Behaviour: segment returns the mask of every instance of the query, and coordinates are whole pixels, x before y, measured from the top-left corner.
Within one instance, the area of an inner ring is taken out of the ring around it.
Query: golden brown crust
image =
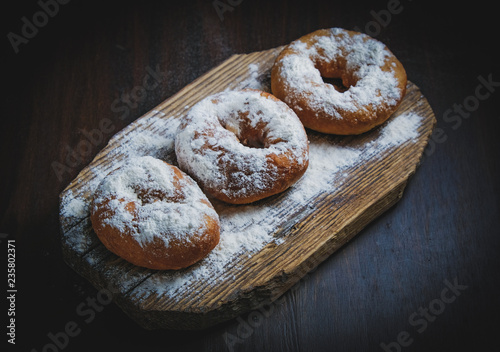
[[[197,262],[203,258],[218,244],[220,236],[220,226],[218,217],[207,214],[202,214],[201,225],[194,234],[186,234],[186,238],[172,235],[167,245],[161,237],[169,234],[167,233],[158,234],[153,240],[139,243],[133,233],[135,229],[131,223],[125,223],[118,226],[112,226],[108,220],[114,216],[116,211],[116,205],[111,206],[110,202],[117,199],[122,205],[121,210],[129,213],[134,221],[138,221],[138,209],[142,205],[136,202],[114,197],[106,198],[99,197],[98,189],[91,208],[91,220],[94,231],[107,249],[133,264],[151,269],[162,270],[185,268]],[[184,193],[181,187],[198,187],[187,175],[174,166],[165,163],[174,173],[174,183],[180,194]],[[139,194],[148,195],[153,202],[164,201],[165,194],[158,192],[153,192],[145,187],[135,189]],[[213,210],[213,214],[216,214],[212,206],[206,198],[201,198],[197,201]],[[168,201],[176,201],[175,197],[170,197]]]
[[[333,117],[329,112],[317,108],[317,104],[313,104],[312,99],[321,99],[321,97],[312,96],[307,92],[297,92],[297,90],[290,89],[285,72],[284,59],[288,56],[298,54],[296,43],[301,42],[308,48],[318,43],[319,38],[332,36],[331,29],[322,29],[303,36],[283,49],[277,58],[271,72],[271,88],[274,95],[288,104],[296,113],[306,127],[320,132],[341,135],[361,134],[385,122],[399,106],[406,91],[407,77],[403,66],[397,58],[384,46],[387,54],[384,65],[379,68],[385,72],[392,72],[397,83],[397,88],[401,93],[396,102],[392,101],[387,101],[381,104],[360,104],[357,110],[345,108],[340,104],[334,110],[343,118]],[[329,78],[340,78],[345,87],[354,86],[358,80],[353,70],[348,70],[346,58],[341,56],[336,61],[325,60],[326,55],[322,55],[322,47],[318,51],[320,55],[309,58],[314,62],[314,66],[318,69],[322,77]],[[354,31],[341,30],[333,34],[333,36],[341,40],[343,36],[363,36],[364,41],[375,41],[375,39]],[[341,48],[342,53],[348,52],[349,48]],[[312,82],[311,85],[319,85],[327,83]]]

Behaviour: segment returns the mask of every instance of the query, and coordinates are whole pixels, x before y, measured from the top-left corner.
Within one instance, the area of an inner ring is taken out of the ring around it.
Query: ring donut
[[[281,192],[295,183],[306,171],[308,164],[308,140],[303,126],[293,111],[284,103],[271,94],[256,90],[247,89],[236,91],[227,91],[210,96],[197,103],[188,113],[181,124],[175,142],[175,149],[179,166],[197,181],[205,192],[222,201],[234,204],[250,203]]]
[[[294,41],[284,48],[274,63],[271,74],[271,88],[274,95],[288,104],[296,113],[306,127],[324,133],[344,135],[361,134],[385,122],[397,108],[405,95],[407,79],[406,73],[402,65],[384,44],[364,34],[337,28],[317,30]],[[324,79],[341,79],[341,84],[324,83]]]
[[[133,159],[128,163],[107,175],[100,184],[94,196],[91,208],[91,220],[94,231],[107,249],[135,265],[157,270],[178,269],[192,265],[207,255],[218,244],[220,232],[219,218],[213,207],[194,181],[187,175],[177,168],[153,157],[148,156]]]

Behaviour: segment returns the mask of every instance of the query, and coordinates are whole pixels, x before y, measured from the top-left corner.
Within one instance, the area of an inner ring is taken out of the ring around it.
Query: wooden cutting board
[[[317,159],[315,170],[325,170],[324,175],[318,172],[326,186],[315,193],[308,192],[317,184],[313,178],[292,190],[249,206],[229,206],[216,201],[214,205],[224,219],[230,219],[235,214],[248,220],[241,229],[251,235],[256,228],[260,231],[259,243],[250,245],[241,241],[243,250],[233,252],[219,252],[233,255],[222,259],[213,258],[193,267],[177,272],[151,270],[134,266],[108,251],[98,240],[92,229],[89,217],[89,206],[93,193],[103,176],[117,167],[130,156],[154,155],[176,165],[173,141],[178,120],[197,102],[208,95],[224,90],[248,87],[269,90],[270,70],[282,47],[264,51],[233,56],[196,80],[115,135],[108,144],[80,174],[72,181],[60,195],[60,216],[64,261],[77,272],[86,278],[98,289],[112,295],[113,301],[144,328],[199,329],[208,327],[273,302],[313,269],[357,234],[369,223],[393,205],[401,198],[409,178],[416,170],[435,123],[435,117],[430,106],[415,84],[409,82],[406,95],[399,109],[386,124],[368,133],[356,137],[325,136],[308,130],[311,146],[311,166],[315,151],[331,149],[341,158],[352,152],[354,156],[348,162],[333,168],[323,159]],[[407,139],[398,140],[396,123],[408,127],[400,122],[410,118],[419,118]],[[238,228],[221,232],[221,237],[239,236]]]

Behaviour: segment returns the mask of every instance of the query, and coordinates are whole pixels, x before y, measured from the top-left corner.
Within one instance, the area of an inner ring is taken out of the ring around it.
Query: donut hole
[[[142,204],[149,204],[159,200],[163,200],[164,196],[165,196],[164,193],[158,190],[152,189],[147,189],[137,185],[133,186],[134,191],[141,203]]]
[[[262,138],[255,138],[249,137],[251,138],[240,139],[240,142],[244,145],[251,148],[255,148],[262,149],[268,147]]]
[[[322,79],[325,84],[329,84],[333,86],[336,90],[342,93],[346,91],[350,88],[350,86],[346,86],[343,81],[342,78],[338,77],[327,77],[321,76]]]
[[[332,85],[336,90],[342,93],[348,90],[351,86],[355,85],[357,80],[352,73],[349,72],[346,68],[346,60],[339,59],[335,62],[331,62],[319,60],[314,63],[315,67],[319,72],[323,81],[323,83]]]
[[[159,201],[162,202],[174,202],[181,198],[179,193],[172,196],[168,196],[164,191],[156,189],[148,189],[137,185],[133,187],[136,194],[142,205],[149,204]]]
[[[235,135],[238,141],[245,146],[250,148],[254,148],[261,149],[269,147],[269,143],[267,141],[267,130],[264,123],[259,123],[255,126],[251,126],[251,121],[248,117],[248,112],[244,112],[239,114],[237,121],[231,120],[224,121],[220,121],[222,126],[227,130]]]

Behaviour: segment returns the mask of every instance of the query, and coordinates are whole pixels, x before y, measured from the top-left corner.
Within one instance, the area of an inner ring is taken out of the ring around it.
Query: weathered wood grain
[[[235,55],[193,82],[114,136],[108,144],[61,194],[61,220],[63,253],[66,262],[98,288],[105,288],[112,291],[114,300],[123,310],[145,328],[198,329],[213,325],[275,300],[311,270],[360,232],[366,225],[393,205],[401,198],[408,179],[415,172],[435,122],[435,117],[427,101],[413,83],[409,82],[407,95],[395,115],[413,111],[423,117],[416,141],[398,146],[356,168],[350,169],[342,183],[334,191],[322,193],[303,209],[284,209],[280,214],[283,218],[282,225],[275,230],[274,236],[283,239],[279,244],[272,242],[256,253],[239,256],[229,265],[216,284],[207,281],[194,283],[175,298],[142,289],[142,285],[149,284],[165,273],[137,267],[117,257],[102,246],[93,232],[87,215],[81,217],[67,216],[68,199],[79,197],[89,203],[96,185],[96,169],[101,173],[109,172],[115,165],[112,161],[126,158],[119,147],[129,143],[140,131],[147,130],[160,135],[172,132],[162,130],[154,124],[154,118],[177,120],[190,107],[206,96],[222,90],[240,87],[250,78],[248,64],[258,64],[259,78],[265,81],[274,60],[281,48],[248,54]],[[324,137],[340,145],[358,146],[371,142],[377,135],[376,131],[355,137]],[[279,206],[280,197],[286,197],[286,193],[265,201]],[[170,154],[171,162],[175,163],[175,156]],[[318,134],[309,132],[312,137]]]

